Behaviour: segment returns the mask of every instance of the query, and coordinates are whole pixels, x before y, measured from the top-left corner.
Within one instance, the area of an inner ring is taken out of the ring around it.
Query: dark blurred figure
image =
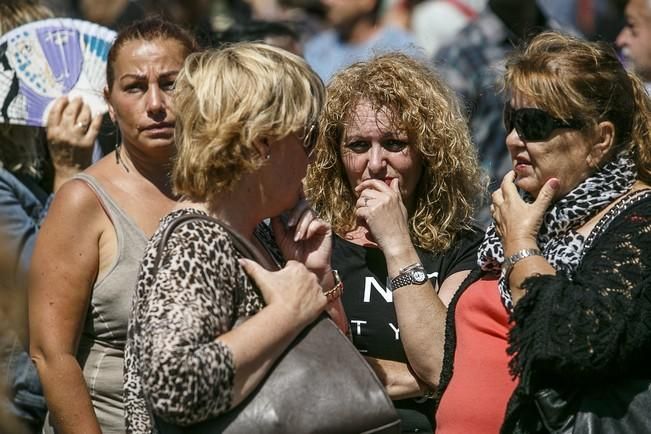
[[[94,22],[114,30],[117,30],[145,17],[145,12],[140,1],[134,0],[70,0],[71,16],[82,19]]]
[[[512,167],[509,155],[504,145],[506,134],[502,121],[503,100],[498,91],[498,82],[506,56],[526,37],[547,29],[559,27],[548,18],[535,0],[489,0],[488,5],[477,18],[461,30],[453,42],[439,50],[433,59],[439,72],[447,82],[458,94],[467,107],[473,140],[477,147],[481,164],[490,177],[491,183],[489,187],[491,191],[497,188],[502,178]],[[487,224],[490,219],[487,202],[478,215],[480,224]]]
[[[211,0],[141,0],[146,16],[157,15],[178,25],[189,31],[195,38],[200,47],[209,47],[212,42],[213,36],[213,28],[211,22]]]
[[[238,42],[245,42],[260,41],[286,50],[298,55],[302,55],[302,48],[299,35],[292,27],[289,23],[253,20],[239,24],[234,24],[228,29],[222,32],[216,33],[213,40],[212,46],[218,47],[223,44]]]

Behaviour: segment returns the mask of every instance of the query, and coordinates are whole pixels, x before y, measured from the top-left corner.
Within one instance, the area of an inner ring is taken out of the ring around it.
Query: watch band
[[[409,265],[409,266],[402,268],[397,276],[390,280],[390,288],[392,291],[397,289],[401,287],[413,284],[420,285],[424,284],[427,280],[427,275],[423,266],[420,262]],[[419,272],[421,279],[415,279],[414,275]]]
[[[507,279],[514,265],[520,261],[528,257],[533,256],[543,256],[542,252],[537,248],[529,248],[527,249],[522,249],[518,251],[514,254],[510,256],[505,258],[502,267],[504,271],[504,274]]]

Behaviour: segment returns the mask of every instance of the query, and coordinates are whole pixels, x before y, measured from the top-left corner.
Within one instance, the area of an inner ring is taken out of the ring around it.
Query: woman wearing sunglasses
[[[501,427],[501,433],[578,432],[648,432],[648,410],[651,400],[648,356],[651,352],[651,140],[651,106],[640,80],[624,69],[611,47],[551,32],[538,35],[508,59],[504,78],[506,142],[514,167],[504,178],[500,188],[492,196],[493,223],[489,226],[478,254],[480,269],[457,293],[445,347],[451,351],[443,368],[437,419],[440,432],[452,432],[460,413],[473,415],[474,425],[463,426],[469,432],[477,432],[487,419],[493,421],[492,433]],[[480,333],[468,319],[466,300],[483,288],[485,298],[491,297],[496,314],[514,321],[507,338],[505,326],[498,334]],[[490,344],[501,349],[503,361],[471,356]],[[509,395],[505,350],[512,356],[509,367],[516,380]],[[489,408],[492,414],[485,410],[486,402],[502,402]],[[490,386],[490,378],[502,378],[501,383]],[[484,411],[484,420],[475,418]]]
[[[306,194],[318,214],[331,223],[335,232],[331,266],[339,270],[346,289],[342,297],[354,344],[367,358],[385,384],[402,419],[402,432],[432,432],[433,400],[428,398],[435,385],[432,373],[419,370],[423,360],[439,359],[442,351],[446,304],[476,262],[476,250],[481,237],[472,227],[473,206],[482,190],[477,160],[465,121],[451,92],[431,70],[404,55],[388,54],[369,61],[355,64],[334,76],[328,86],[326,105],[320,122],[321,132],[313,163],[308,170]],[[408,347],[399,339],[404,327],[421,327],[409,320],[429,316],[438,320],[426,338]]]

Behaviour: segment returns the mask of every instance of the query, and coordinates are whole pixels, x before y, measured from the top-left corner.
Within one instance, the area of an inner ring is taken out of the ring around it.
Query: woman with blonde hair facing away
[[[474,264],[480,236],[472,227],[473,206],[482,192],[480,171],[464,118],[452,93],[430,69],[405,55],[387,54],[366,62],[356,63],[334,76],[327,89],[327,100],[320,123],[319,145],[306,180],[306,194],[316,213],[331,224],[335,233],[332,266],[340,271],[346,290],[342,299],[350,324],[354,344],[367,358],[385,384],[402,418],[402,431],[432,432],[433,402],[427,398],[436,385],[435,373],[420,368],[431,365],[428,360],[441,360],[446,304]],[[418,326],[421,317],[437,318],[438,326],[429,328],[429,341],[406,345],[399,336]]]
[[[127,402],[127,431],[142,434],[154,431],[156,419],[179,425],[190,425],[224,414],[242,402],[255,388],[299,332],[325,309],[329,301],[324,292],[336,286],[330,263],[332,242],[330,226],[319,220],[299,221],[300,233],[286,227],[279,215],[294,208],[302,197],[302,182],[315,141],[310,132],[319,115],[324,97],[323,83],[301,58],[278,48],[258,43],[242,43],[190,56],[177,80],[175,95],[178,153],[173,172],[174,189],[182,198],[175,210],[166,216],[148,244],[140,273],[130,321],[126,357],[125,397]],[[271,264],[287,263],[275,272],[242,257],[225,226]],[[168,227],[172,228],[164,245],[159,244]],[[234,328],[235,319],[244,316],[250,318]],[[187,215],[195,218],[186,222],[173,223]],[[273,237],[264,219],[271,218]]]
[[[44,432],[110,434],[124,432],[123,369],[128,314],[136,281],[137,272],[148,237],[153,233],[160,219],[172,209],[177,200],[170,188],[169,173],[174,152],[174,113],[169,109],[176,76],[186,56],[195,49],[195,42],[176,25],[156,18],[135,23],[119,33],[108,55],[106,97],[111,118],[116,124],[116,150],[61,187],[57,193],[37,239],[30,275],[29,295],[30,351],[42,382],[49,413]]]

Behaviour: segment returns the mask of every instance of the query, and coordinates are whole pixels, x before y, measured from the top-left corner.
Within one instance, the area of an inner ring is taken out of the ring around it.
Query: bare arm
[[[417,377],[430,388],[434,388],[438,383],[442,366],[445,331],[446,307],[438,296],[431,282],[427,282],[421,285],[408,285],[394,290],[393,299],[400,330],[401,340],[410,365]],[[415,248],[410,239],[407,224],[407,212],[401,200],[398,180],[394,180],[390,187],[379,180],[362,181],[357,187],[360,196],[357,202],[356,215],[365,221],[384,254],[387,264],[388,276],[393,277],[398,275],[401,269],[420,261]],[[447,294],[449,284],[444,282]]]
[[[379,359],[371,357],[365,357],[366,360],[373,369],[378,377],[385,387],[391,399],[396,400],[419,397],[422,396],[430,390],[420,382],[414,375],[407,364],[389,360]]]
[[[29,300],[30,352],[38,370],[53,423],[59,433],[101,433],[94,413],[91,401],[81,369],[76,357],[76,352],[98,267],[98,242],[100,234],[99,220],[102,212],[93,193],[80,182],[72,182],[63,187],[56,197],[42,226],[36,243],[30,275]]]

